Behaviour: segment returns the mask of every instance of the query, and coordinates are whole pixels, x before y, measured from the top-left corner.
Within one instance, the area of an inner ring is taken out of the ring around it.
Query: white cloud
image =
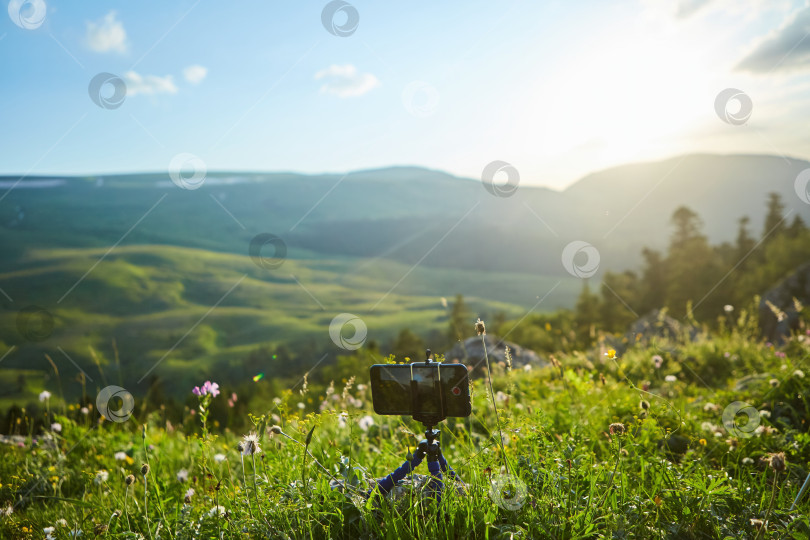
[[[759,42],[755,47],[737,66],[737,70],[759,73],[769,73],[774,70],[806,69],[810,60],[810,42],[807,38],[810,30],[810,6],[806,6],[792,14],[781,26]]]
[[[361,96],[380,85],[380,81],[373,74],[367,73],[359,73],[354,65],[348,64],[346,65],[331,65],[330,67],[320,71],[315,74],[315,80],[325,79],[325,83],[321,88],[321,93],[330,93],[342,98]]]
[[[143,76],[133,71],[129,71],[124,76],[127,88],[127,96],[134,96],[138,94],[175,94],[178,90],[171,75],[167,75],[163,77],[152,75],[147,75]]]
[[[183,75],[186,80],[191,83],[196,85],[200,83],[207,75],[208,70],[206,67],[199,65],[192,65],[187,67],[183,71]]]
[[[90,49],[97,52],[112,52],[126,53],[128,49],[127,37],[126,32],[121,22],[117,20],[115,11],[111,11],[100,20],[96,22],[87,22],[86,42]]]

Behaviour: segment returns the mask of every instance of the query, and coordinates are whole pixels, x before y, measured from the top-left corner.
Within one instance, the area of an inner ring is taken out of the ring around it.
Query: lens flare
[[[264,374],[262,373],[256,374],[258,375],[253,376],[253,381],[256,382],[257,382],[264,377]]]

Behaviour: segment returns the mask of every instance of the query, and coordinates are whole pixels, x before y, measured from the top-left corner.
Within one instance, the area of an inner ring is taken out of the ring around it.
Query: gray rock
[[[760,325],[763,335],[767,340],[777,343],[782,342],[785,336],[789,336],[791,331],[798,328],[799,320],[799,314],[795,308],[793,298],[797,299],[805,306],[810,305],[810,262],[802,265],[792,274],[762,296],[759,307]],[[768,306],[767,301],[778,308],[785,317],[781,318]]]
[[[501,362],[505,362],[505,350],[508,345],[512,359],[513,368],[522,368],[527,365],[537,368],[548,365],[547,361],[543,359],[533,351],[511,342],[504,341],[497,337],[485,334],[486,350],[491,365]],[[485,365],[484,358],[484,350],[480,336],[468,338],[463,342],[459,342],[449,351],[445,352],[445,362],[458,362],[474,368]]]

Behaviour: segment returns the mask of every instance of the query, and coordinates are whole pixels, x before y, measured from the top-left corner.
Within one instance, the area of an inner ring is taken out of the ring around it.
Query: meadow
[[[810,348],[806,318],[791,337],[777,346],[760,339],[754,309],[738,309],[731,323],[712,330],[629,347],[619,355],[603,342],[594,349],[551,357],[551,366],[529,368],[500,364],[472,369],[473,414],[468,418],[450,418],[440,425],[443,453],[465,484],[455,484],[447,478],[439,501],[429,495],[424,476],[414,476],[387,497],[374,491],[375,481],[399,466],[422,437],[423,427],[407,418],[373,415],[367,369],[339,374],[327,387],[310,386],[305,379],[266,406],[248,412],[248,428],[236,432],[206,417],[215,402],[239,402],[230,389],[202,385],[187,390],[197,405],[186,410],[181,424],[170,422],[161,408],[106,422],[91,403],[64,402],[54,395],[43,396],[43,412],[50,427],[41,432],[15,433],[0,445],[0,536],[7,538],[460,538],[808,538],[809,494],[792,506],[807,473],[810,450],[806,362]],[[415,474],[427,475],[424,463]]]

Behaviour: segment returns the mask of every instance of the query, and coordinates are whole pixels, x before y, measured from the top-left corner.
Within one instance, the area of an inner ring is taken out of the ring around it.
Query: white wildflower
[[[209,510],[208,515],[210,517],[212,517],[225,514],[226,510],[223,506],[218,505],[214,507]]]
[[[185,468],[182,468],[176,473],[176,477],[177,481],[183,483],[187,481],[188,479],[188,472]]]
[[[56,422],[51,424],[51,430],[55,432],[60,432],[62,431],[62,427],[61,423]]]
[[[96,475],[94,479],[95,484],[99,485],[102,483],[107,482],[109,475],[108,471],[104,470],[99,470]]]
[[[52,394],[48,391],[47,390],[43,390],[39,395],[39,400],[40,402],[44,402],[50,398]]]
[[[668,375],[665,377],[665,381],[668,382],[675,382],[677,381],[677,377],[673,375]]]
[[[369,415],[361,417],[358,421],[358,425],[363,431],[367,431],[375,423],[373,418]]]
[[[213,455],[213,458],[216,463],[221,463],[225,461],[226,460],[226,456],[224,454],[220,453]]]
[[[114,454],[114,456],[115,460],[119,461],[123,461],[127,458],[127,454],[123,451],[119,451]]]

